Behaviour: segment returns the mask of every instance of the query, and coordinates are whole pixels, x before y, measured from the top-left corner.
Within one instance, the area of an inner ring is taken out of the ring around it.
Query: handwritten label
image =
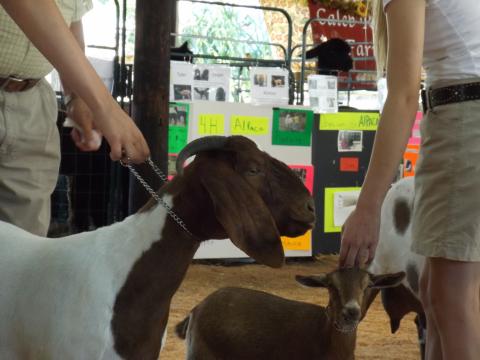
[[[198,131],[200,135],[225,135],[224,120],[224,114],[200,114],[199,117],[198,127]]]
[[[374,113],[349,112],[345,113],[321,114],[320,119],[320,130],[367,130],[374,131],[377,129],[380,116],[380,113]]]
[[[307,251],[311,250],[311,230],[302,235],[294,238],[285,237],[281,237],[281,239],[284,250],[288,250]]]
[[[232,115],[231,120],[231,134],[236,135],[268,135],[269,131],[269,118],[265,117],[246,116],[236,115]]]

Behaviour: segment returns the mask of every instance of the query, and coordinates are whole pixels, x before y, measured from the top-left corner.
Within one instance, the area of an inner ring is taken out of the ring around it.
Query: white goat
[[[181,282],[197,248],[203,240],[229,238],[240,248],[257,260],[271,266],[281,266],[284,258],[280,235],[295,236],[303,233],[312,226],[314,219],[313,200],[304,185],[286,165],[260,151],[253,142],[243,137],[212,137],[192,142],[179,155],[177,165],[180,174],[160,190],[163,198],[184,221],[192,235],[183,230],[167,213],[163,207],[150,202],[143,210],[119,223],[92,231],[61,238],[52,239],[35,236],[5,222],[0,222],[0,360],[26,360],[125,359],[144,360],[157,359],[168,318],[170,301]],[[193,154],[198,154],[195,159],[182,174],[184,161]]]
[[[193,309],[187,318],[178,324],[176,328],[177,335],[186,340],[188,360],[206,360],[223,359],[234,360],[261,359],[290,360],[294,359],[339,360],[349,360],[354,359],[357,326],[368,309],[369,293],[373,290],[398,285],[405,275],[403,272],[389,275],[372,275],[364,270],[354,269],[340,269],[325,275],[315,276],[296,276],[297,281],[306,286],[328,288],[330,295],[328,308],[303,302],[290,300],[255,290],[240,288],[223,288],[211,294]]]

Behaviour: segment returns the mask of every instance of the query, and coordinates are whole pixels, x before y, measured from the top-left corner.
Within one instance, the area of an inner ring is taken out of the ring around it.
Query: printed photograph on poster
[[[288,165],[302,181],[306,187],[310,192],[311,193],[313,193],[313,187],[314,171],[313,166],[309,165]]]
[[[286,76],[276,75],[272,75],[271,84],[272,87],[285,87],[286,82],[285,77]]]
[[[336,192],[334,195],[334,226],[339,227],[343,226],[347,218],[355,208],[357,203],[360,190],[356,191],[352,191]]]
[[[172,103],[170,104],[169,105],[169,126],[173,126],[186,127],[187,123],[187,118],[189,110],[188,111],[189,105],[185,104],[176,103]]]
[[[341,187],[337,188],[324,188],[324,233],[341,233],[341,227],[350,213],[356,205],[361,188],[359,187]]]
[[[255,74],[253,77],[253,82],[255,86],[264,87],[268,86],[267,85],[267,75],[265,74]]]
[[[302,132],[305,131],[307,114],[304,112],[299,112],[289,111],[280,113],[280,131]]]
[[[310,146],[311,142],[311,137],[313,122],[313,112],[309,110],[286,109],[278,108],[274,108],[273,111],[272,138],[272,145],[279,145],[302,146]]]
[[[251,102],[254,104],[267,104],[286,105],[288,104],[289,96],[288,70],[280,68],[259,68],[255,67],[250,69],[251,85]]]
[[[173,85],[174,95],[174,100],[191,100],[192,98],[192,89],[191,85]]]
[[[194,80],[198,80],[207,81],[209,80],[209,69],[207,68],[203,69],[197,68],[194,71]]]
[[[181,103],[175,103],[173,102],[169,104],[169,117],[168,140],[168,153],[178,153],[186,146],[188,137],[188,128],[189,108],[189,104]]]
[[[202,88],[194,87],[194,99],[197,100],[209,100],[209,88]]]
[[[362,152],[363,144],[363,132],[361,131],[340,130],[338,133],[338,152]]]
[[[170,61],[170,101],[183,100],[192,100],[193,94],[192,95],[193,85],[193,64],[179,61]]]
[[[228,66],[215,64],[200,64],[194,66],[193,82],[194,86],[193,98],[196,100],[213,101],[228,101],[229,98],[231,70]]]

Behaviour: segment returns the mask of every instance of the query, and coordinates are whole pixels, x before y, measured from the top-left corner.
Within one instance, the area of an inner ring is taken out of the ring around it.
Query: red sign
[[[340,159],[340,171],[343,172],[358,172],[359,170],[359,160],[358,158],[350,157],[343,157],[341,158]]]
[[[344,13],[341,9],[326,8],[323,4],[315,3],[311,0],[309,0],[310,17],[323,19],[311,23],[313,39],[314,43],[320,43],[332,38],[340,38],[350,43],[352,48],[352,56],[354,59],[353,70],[366,70],[375,72],[360,72],[352,74],[352,79],[358,81],[352,84],[353,89],[367,89],[376,88],[376,67],[374,58],[372,38],[373,39],[372,29],[369,25],[369,19]],[[341,73],[339,77],[339,88],[342,88],[341,83],[347,81],[347,74]],[[347,21],[359,21],[359,24],[348,24]]]

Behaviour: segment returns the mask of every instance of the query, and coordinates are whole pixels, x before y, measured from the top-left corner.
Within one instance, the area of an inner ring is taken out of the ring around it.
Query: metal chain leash
[[[193,237],[195,237],[187,228],[185,223],[172,209],[152,188],[143,178],[138,172],[130,163],[120,160],[120,164],[125,167],[127,167],[130,171],[155,200],[166,209],[167,212],[178,225],[188,234]],[[146,161],[163,182],[166,183],[169,181],[167,176],[154,164],[150,157]]]

